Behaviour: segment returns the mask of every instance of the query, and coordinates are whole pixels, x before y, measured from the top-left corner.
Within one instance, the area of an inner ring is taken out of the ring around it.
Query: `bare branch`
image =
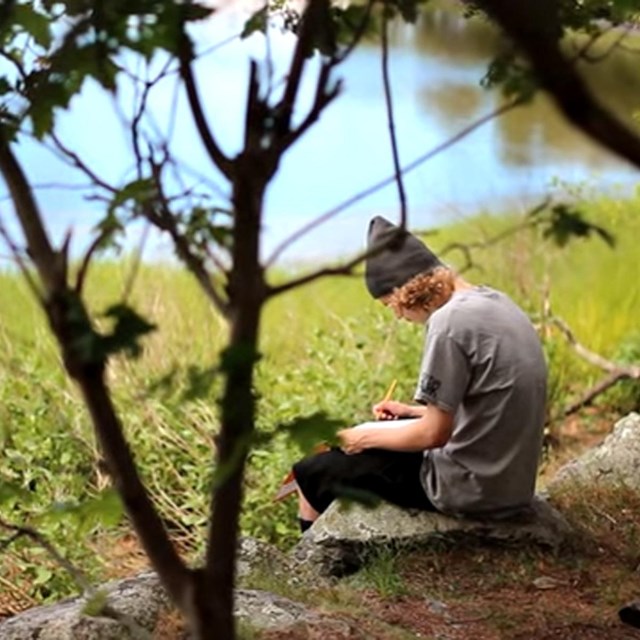
[[[74,152],[69,149],[56,134],[53,130],[49,134],[57,149],[64,157],[71,162],[71,164],[81,171],[90,179],[93,184],[98,186],[109,192],[113,193],[117,192],[117,188],[102,179]]]
[[[526,229],[535,227],[542,223],[542,219],[536,217],[536,215],[548,207],[551,201],[550,198],[547,198],[526,213],[525,220],[508,228],[501,232],[487,239],[470,243],[454,242],[448,244],[439,251],[439,256],[444,256],[452,251],[457,250],[461,252],[465,258],[465,264],[457,270],[460,274],[474,267],[480,268],[473,260],[472,255],[472,251],[478,249],[485,249],[501,242],[507,238]]]
[[[139,272],[142,260],[143,251],[147,241],[150,228],[150,224],[148,221],[145,225],[136,250],[133,257],[133,263],[125,284],[122,297],[123,301],[127,301],[131,294],[135,280]]]
[[[321,113],[339,94],[342,86],[341,82],[336,82],[332,89],[328,89],[328,85],[330,77],[330,73],[333,67],[331,63],[324,62],[321,68],[316,84],[316,88],[314,102],[307,115],[302,122],[296,129],[286,132],[282,137],[278,147],[278,151],[281,155],[317,121]]]
[[[359,264],[383,251],[397,240],[398,235],[402,233],[402,229],[398,228],[396,233],[391,234],[380,243],[368,249],[341,265],[333,267],[325,267],[293,279],[281,285],[267,287],[267,298],[273,297],[326,276],[333,276],[340,275],[344,276],[353,275],[353,271]]]
[[[100,247],[104,241],[112,232],[110,229],[104,229],[93,241],[85,253],[78,272],[74,289],[78,294],[82,294],[85,280],[92,259],[95,253]]]
[[[276,107],[279,117],[278,127],[280,131],[285,132],[290,130],[291,119],[294,107],[311,42],[316,25],[316,18],[328,0],[310,0],[302,17],[297,41],[288,75],[287,82],[282,99]]]
[[[302,227],[278,245],[266,262],[267,267],[273,265],[284,251],[300,239],[318,227],[324,224],[353,205],[392,183],[397,179],[394,175],[380,181],[346,200],[332,209]],[[521,104],[521,100],[516,99],[506,103],[464,128],[455,135],[414,160],[402,169],[403,175],[408,173],[454,145],[488,122],[513,109]]]
[[[0,132],[0,172],[3,176],[11,195],[17,216],[21,224],[27,241],[28,251],[45,286],[47,296],[65,286],[66,280],[66,273],[62,270],[58,252],[54,250],[45,231],[40,212],[22,168],[12,151],[8,142]]]
[[[180,232],[175,217],[170,210],[169,203],[164,193],[161,177],[161,166],[154,165],[153,176],[159,200],[159,210],[155,210],[150,203],[142,209],[144,217],[161,230],[165,231],[171,236],[179,256],[194,276],[216,309],[226,318],[229,314],[229,306],[227,301],[221,296],[205,266],[204,261],[192,251],[190,243]]]
[[[233,176],[233,162],[223,153],[209,129],[198,93],[191,65],[194,57],[192,44],[184,31],[181,35],[182,39],[179,56],[180,68],[180,74],[185,84],[188,100],[198,132],[211,160],[227,179],[232,180]]]
[[[90,582],[81,570],[76,567],[57,550],[54,545],[49,542],[46,537],[36,530],[30,527],[13,525],[0,518],[0,527],[15,534],[2,546],[6,546],[21,537],[27,537],[47,551],[57,564],[66,570],[76,583],[84,592],[91,593],[93,589]]]
[[[383,14],[382,39],[382,72],[385,100],[392,153],[395,177],[398,189],[398,194],[400,205],[400,227],[406,228],[407,220],[407,204],[400,163],[397,139],[396,134],[389,71],[389,66],[388,59],[389,55],[388,34],[388,16],[386,12],[386,2]]]
[[[625,372],[617,371],[609,374],[603,378],[597,383],[583,394],[579,399],[568,405],[562,411],[562,416],[566,417],[578,411],[584,407],[590,405],[595,398],[616,384],[621,380],[630,378]]]
[[[571,345],[578,355],[591,364],[611,374],[616,374],[622,377],[626,377],[634,379],[640,379],[640,365],[624,365],[613,362],[588,349],[578,342],[570,328],[563,319],[551,315],[547,320],[559,329]]]

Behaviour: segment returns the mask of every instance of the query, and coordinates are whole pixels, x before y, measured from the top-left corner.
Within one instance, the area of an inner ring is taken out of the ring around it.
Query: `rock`
[[[288,575],[290,568],[290,561],[287,556],[274,546],[256,539],[248,537],[241,537],[238,546],[238,553],[236,571],[239,579],[245,578],[255,571],[266,571],[275,576]]]
[[[612,431],[600,445],[588,451],[582,456],[562,467],[548,484],[546,489],[550,496],[580,484],[595,484],[601,486],[613,487],[622,485],[640,493],[640,413],[631,413],[616,423]]]
[[[93,616],[85,615],[84,610],[87,601],[83,596],[53,605],[33,608],[0,623],[0,640],[112,640],[150,640],[161,613],[170,609],[171,605],[155,572],[147,572],[134,577],[108,583],[98,589],[106,595],[108,612]],[[284,632],[294,626],[306,625],[314,627],[327,626],[348,633],[348,625],[338,620],[330,619],[292,600],[260,590],[238,589],[235,595],[235,615],[253,628],[274,630]],[[240,573],[246,575],[257,567],[271,569],[276,577],[287,574],[291,569],[289,560],[274,547],[245,537],[240,541],[239,556]]]
[[[83,610],[87,602],[86,598],[80,597],[54,605],[33,608],[15,616],[0,624],[0,640],[30,640],[34,638],[41,640],[139,640],[150,638],[160,611],[167,606],[168,601],[155,574],[150,571],[132,578],[108,583],[98,589],[106,595],[109,608],[109,615],[90,616],[84,615]]]
[[[373,510],[369,510],[361,506],[352,506],[348,510],[335,503],[315,522],[292,551],[292,555],[296,562],[314,566],[321,576],[340,576],[352,573],[360,568],[370,554],[384,548],[423,547],[437,540],[486,541],[510,544],[535,544],[556,549],[569,541],[572,530],[561,514],[542,498],[536,497],[532,503],[531,507],[514,518],[499,520],[478,520],[455,518],[436,513],[405,510],[386,503]]]
[[[303,605],[286,598],[265,591],[240,589],[236,593],[236,615],[241,619],[251,623],[252,627],[262,629],[279,629],[283,631],[288,628],[301,624],[321,624],[323,617],[313,612]]]

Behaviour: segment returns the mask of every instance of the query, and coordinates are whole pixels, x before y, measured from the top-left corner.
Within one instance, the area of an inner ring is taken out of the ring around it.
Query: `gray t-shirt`
[[[416,396],[418,403],[431,403],[454,414],[454,428],[450,439],[443,447],[426,451],[421,480],[430,500],[443,512],[465,514],[506,514],[528,504],[534,492],[544,425],[547,371],[539,339],[527,316],[509,297],[488,287],[477,287],[456,292],[446,304],[432,314],[428,326],[425,349]]]

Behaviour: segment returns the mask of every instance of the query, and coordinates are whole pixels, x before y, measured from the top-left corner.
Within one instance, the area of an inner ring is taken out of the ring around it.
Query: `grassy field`
[[[113,527],[119,513],[108,489],[88,419],[73,386],[63,376],[57,352],[42,317],[18,275],[0,272],[0,343],[0,438],[4,462],[0,471],[0,516],[7,520],[39,527],[94,578],[110,573],[114,555],[112,542],[126,534],[126,526]],[[138,273],[131,296],[136,308],[159,327],[145,342],[144,356],[137,360],[116,359],[108,372],[121,418],[149,487],[176,537],[190,551],[197,554],[206,516],[207,495],[211,480],[212,436],[217,428],[217,398],[220,383],[215,367],[227,333],[224,322],[215,315],[188,275],[169,265],[144,265]],[[399,382],[396,397],[410,399],[421,352],[422,329],[394,321],[389,312],[369,299],[360,277],[321,281],[272,301],[266,309],[261,338],[262,359],[258,367],[259,427],[267,435],[296,417],[322,411],[348,424],[368,418],[370,406],[396,377]],[[622,202],[602,201],[584,205],[589,218],[605,226],[618,237],[615,250],[596,238],[578,240],[562,249],[540,239],[540,231],[521,232],[498,244],[472,251],[475,266],[464,273],[471,281],[496,286],[511,294],[540,324],[545,303],[571,326],[579,342],[609,359],[640,359],[640,335],[637,328],[640,306],[638,242],[640,234],[639,200]],[[243,532],[287,547],[296,537],[294,502],[272,505],[271,498],[282,476],[300,452],[281,432],[253,449],[248,476]],[[58,597],[74,589],[69,578],[49,563],[43,553],[21,538],[0,556],[0,587],[25,604]],[[549,416],[557,415],[569,401],[604,374],[577,357],[560,334],[540,326],[551,374]],[[480,216],[427,235],[427,242],[438,252],[455,242],[482,242],[521,222],[519,218]],[[87,288],[92,308],[99,312],[121,297],[132,267],[125,261],[94,265]],[[639,406],[637,385],[622,385],[599,399],[594,415],[605,420]],[[463,252],[452,250],[442,256],[459,269],[465,265]],[[588,430],[593,411],[581,426]],[[102,495],[99,505],[88,500]]]

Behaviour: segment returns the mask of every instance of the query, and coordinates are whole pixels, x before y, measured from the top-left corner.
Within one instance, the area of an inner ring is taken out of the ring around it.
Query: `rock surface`
[[[541,498],[536,498],[530,509],[511,519],[497,520],[477,520],[453,518],[437,513],[404,510],[389,504],[383,504],[371,511],[360,506],[353,506],[346,510],[336,503],[325,512],[305,534],[291,553],[296,562],[314,566],[321,576],[342,576],[358,570],[370,555],[383,548],[418,547],[427,545],[437,540],[469,540],[495,542],[506,544],[535,544],[556,549],[570,540],[571,528],[559,512]]]
[[[81,597],[50,606],[37,607],[19,614],[0,624],[0,640],[121,640],[150,640],[161,612],[169,607],[168,599],[155,573],[149,572],[125,580],[115,581],[104,586],[103,590],[108,595],[109,615],[90,616],[83,613],[87,601]],[[237,589],[235,615],[255,628],[284,631],[298,625],[322,626],[327,624],[334,628],[344,626],[348,632],[348,626],[338,620],[329,620],[301,604],[280,596],[259,590]],[[117,620],[111,612],[117,612]]]
[[[570,488],[578,484],[593,484],[612,487],[622,485],[640,493],[640,413],[631,413],[616,423],[612,431],[599,446],[589,450],[585,454],[561,468],[547,486],[547,491],[550,495]]]
[[[155,574],[150,571],[139,576],[105,584],[100,590],[106,595],[109,608],[118,613],[116,620],[113,615],[88,616],[83,613],[87,600],[83,597],[70,600],[54,605],[34,608],[19,614],[0,624],[0,640],[31,640],[35,638],[39,640],[139,640],[150,638],[160,611],[169,604]]]

